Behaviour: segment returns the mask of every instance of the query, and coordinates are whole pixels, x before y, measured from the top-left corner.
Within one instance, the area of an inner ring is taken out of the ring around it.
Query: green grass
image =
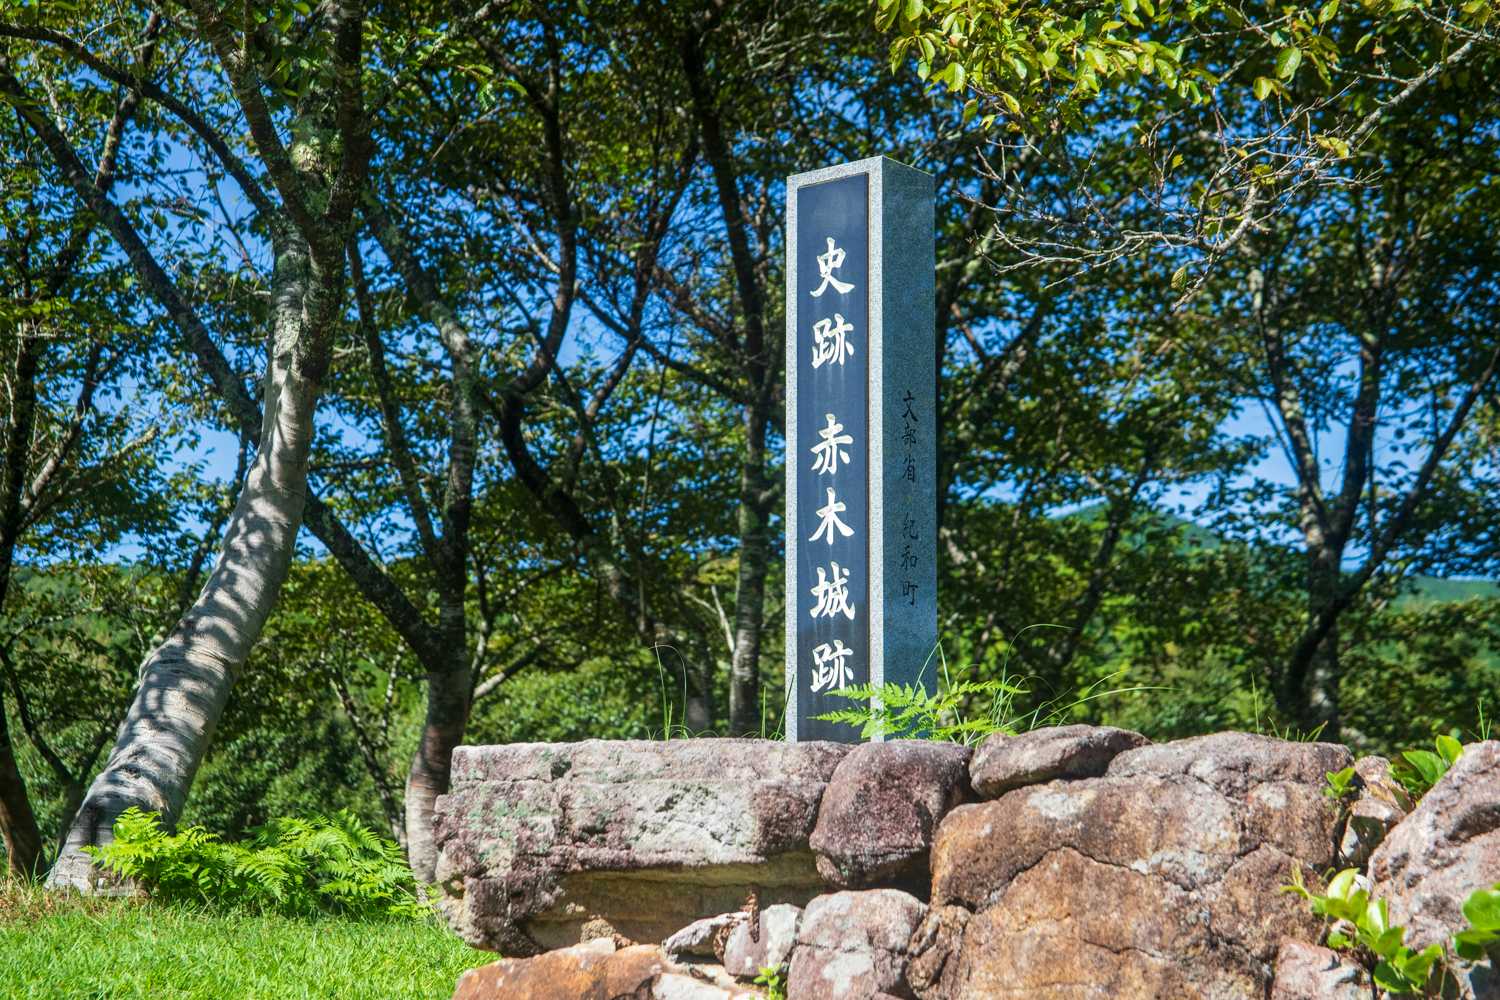
[[[461,973],[497,957],[471,949],[435,921],[363,923],[333,918],[306,920],[218,913],[122,900],[60,898],[29,888],[0,887],[0,996],[12,1000],[310,1000],[448,1000]]]

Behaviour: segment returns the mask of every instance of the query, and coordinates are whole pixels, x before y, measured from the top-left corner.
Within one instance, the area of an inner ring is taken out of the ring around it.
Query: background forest
[[[1125,725],[1159,740],[1228,728],[1313,735],[1384,754],[1443,733],[1478,733],[1500,698],[1497,439],[1496,65],[1493,48],[1385,35],[1377,14],[1351,10],[1316,22],[1374,87],[1438,67],[1403,97],[1335,107],[1325,75],[1268,49],[1206,105],[1186,89],[1096,88],[1090,116],[1049,131],[1024,127],[1042,105],[987,89],[978,108],[950,69],[934,83],[924,24],[862,0],[608,4],[268,3],[229,7],[88,1],[73,7],[4,3],[0,35],[0,446],[0,759],[10,746],[48,858],[55,857],[159,647],[206,587],[264,446],[260,429],[297,390],[275,360],[291,341],[321,387],[306,464],[307,498],[286,579],[236,676],[179,819],[233,835],[274,815],[350,808],[421,855],[421,810],[444,788],[451,744],[663,736],[669,725],[716,735],[777,734],[782,715],[783,178],[799,171],[883,153],[936,175],[941,660],[950,679],[1025,678],[1022,708],[1066,704],[1073,720]],[[1286,149],[1274,105],[1382,119],[1313,171]],[[906,31],[920,74],[889,51]]]

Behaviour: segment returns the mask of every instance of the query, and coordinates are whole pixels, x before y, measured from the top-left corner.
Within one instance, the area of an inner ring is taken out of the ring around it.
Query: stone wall
[[[1314,887],[1330,867],[1365,863],[1397,916],[1435,941],[1462,924],[1458,905],[1468,892],[1500,880],[1500,743],[1473,744],[1449,776],[1413,808],[1378,757],[1359,762],[1360,798],[1345,823],[1322,795],[1325,775],[1355,763],[1345,747],[1229,732],[1159,745],[1123,730],[1073,725],[987,740],[976,750],[942,742],[900,741],[856,746],[741,740],[641,741],[461,748],[455,755],[453,792],[438,803],[440,907],[468,942],[510,957],[464,977],[457,996],[472,1000],[650,997],[709,1000],[765,995],[752,980],[762,968],[781,967],[788,1000],[912,1000],[1142,998],[1377,998],[1366,969],[1319,945],[1324,928],[1298,897],[1278,892],[1295,870]],[[1495,999],[1487,963],[1466,976],[1453,995]]]

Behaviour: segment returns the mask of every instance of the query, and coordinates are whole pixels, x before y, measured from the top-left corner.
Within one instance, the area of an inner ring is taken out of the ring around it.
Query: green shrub
[[[251,837],[243,843],[226,843],[202,827],[190,827],[172,835],[162,828],[158,815],[130,808],[117,820],[113,844],[87,849],[98,864],[138,883],[150,894],[163,902],[194,903],[295,916],[339,913],[358,919],[414,918],[426,908],[418,896],[416,881],[395,843],[377,836],[345,809],[329,817],[314,814],[277,819],[248,831]]]

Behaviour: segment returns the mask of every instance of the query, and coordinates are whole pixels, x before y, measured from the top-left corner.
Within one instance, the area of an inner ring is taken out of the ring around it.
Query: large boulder
[[[460,937],[477,947],[519,957],[604,936],[620,941],[659,942],[695,920],[739,909],[753,893],[761,905],[803,904],[824,890],[808,840],[827,781],[850,748],[835,743],[704,739],[675,741],[585,741],[580,743],[461,747],[453,752],[452,793],[438,798],[435,821],[441,908]]]
[[[1102,776],[1113,759],[1122,752],[1151,744],[1150,740],[1138,733],[1112,727],[1081,725],[1038,728],[1017,736],[994,734],[984,740],[974,755],[970,770],[973,789],[983,799],[994,799],[1012,789],[1059,779],[1077,779]]]
[[[900,888],[925,898],[930,880],[929,859],[932,836],[939,822],[954,806],[973,799],[969,786],[969,747],[947,742],[916,740],[897,740],[856,746],[837,766],[824,794],[810,844],[817,856],[817,868],[827,882],[839,888],[859,888],[876,885]]]
[[[868,1000],[881,993],[896,997],[911,997],[905,974],[910,940],[926,913],[927,907],[912,895],[891,888],[855,892],[845,891],[812,899],[804,913],[786,984],[788,1000]]]
[[[1335,814],[1321,795],[1325,774],[1351,765],[1352,757],[1344,746],[1291,742],[1243,733],[1227,733],[1124,751],[1111,761],[1104,777],[1064,780],[1014,790],[991,802],[957,807],[940,825],[933,848],[932,910],[912,940],[910,980],[922,1000],[1001,997],[1048,999],[1097,997],[1121,1000],[1173,997],[1264,1000],[1283,935],[1316,940],[1322,926],[1301,900],[1278,892],[1298,863],[1310,884],[1335,860]]]
[[[1461,907],[1470,892],[1500,883],[1500,740],[1470,744],[1448,772],[1414,806],[1409,815],[1389,832],[1369,861],[1374,896],[1388,901],[1390,924],[1407,928],[1406,943],[1419,949],[1433,943],[1446,944],[1449,935],[1468,926]],[[1487,959],[1473,970],[1461,970],[1461,994],[1482,998],[1500,998],[1500,982]]]

